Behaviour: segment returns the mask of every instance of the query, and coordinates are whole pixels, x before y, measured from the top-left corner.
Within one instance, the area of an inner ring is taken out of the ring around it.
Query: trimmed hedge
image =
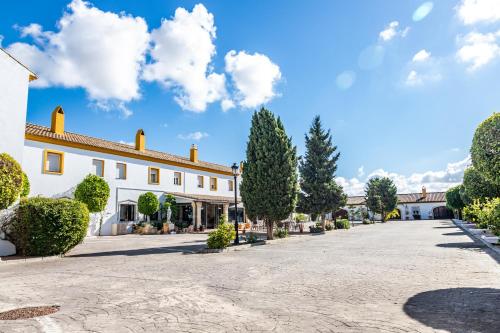
[[[89,212],[85,204],[72,199],[53,199],[49,198],[33,197],[20,202],[16,217],[12,222],[9,228],[9,237],[15,244],[19,254],[33,256],[43,256],[64,254],[83,240],[86,234],[89,222]]]
[[[96,175],[89,174],[84,178],[82,182],[77,185],[75,192],[75,199],[86,204],[88,209],[91,213],[95,213],[102,212],[105,208],[110,195],[110,189],[108,183],[102,178]]]
[[[335,228],[338,229],[348,229],[350,228],[350,224],[348,220],[346,219],[340,219],[335,221]]]
[[[0,156],[0,210],[5,209],[9,207],[18,199],[21,192],[23,181],[22,170],[19,164],[16,160],[6,153],[2,153]]]
[[[494,114],[481,123],[475,131],[471,148],[471,155],[473,166],[483,175],[498,186],[500,182],[500,113],[494,113]]]

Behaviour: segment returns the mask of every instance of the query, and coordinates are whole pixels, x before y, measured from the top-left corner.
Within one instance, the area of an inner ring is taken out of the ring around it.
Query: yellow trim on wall
[[[64,152],[54,150],[46,149],[44,150],[43,161],[43,173],[47,174],[51,174],[62,175],[64,172]],[[47,165],[48,158],[48,154],[56,154],[60,156],[59,161],[59,170],[58,172],[50,171],[48,170]]]
[[[154,167],[148,167],[148,182],[149,184],[158,185],[160,184],[160,168]],[[152,170],[156,170],[157,172],[157,182],[152,182],[151,177],[151,172]]]
[[[192,165],[185,163],[171,161],[167,161],[158,158],[131,153],[118,151],[112,149],[97,147],[80,143],[70,142],[59,139],[40,136],[30,134],[26,134],[24,139],[28,140],[52,144],[85,150],[109,154],[117,156],[125,157],[168,165],[180,167],[189,169],[209,172],[224,175],[228,175],[233,176],[232,172],[227,172],[198,165]]]
[[[119,164],[124,166],[124,178],[120,178],[116,177],[116,179],[126,180],[127,178],[127,164],[122,162],[117,162],[116,165],[117,167]]]
[[[182,184],[182,172],[174,172],[174,185],[181,186]],[[179,175],[178,179],[179,177],[179,183],[177,184],[175,184],[176,173],[177,174]]]
[[[104,172],[105,165],[105,161],[101,159],[92,159],[92,161],[98,161],[102,162],[102,175],[99,175],[97,176],[104,177],[104,174],[105,170]]]
[[[210,190],[213,191],[217,191],[218,181],[217,177],[210,177]],[[214,185],[215,185],[213,189],[212,186],[212,180],[215,180]]]

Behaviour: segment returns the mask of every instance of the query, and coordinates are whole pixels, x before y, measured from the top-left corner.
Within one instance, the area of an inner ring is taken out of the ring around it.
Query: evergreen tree
[[[366,205],[372,212],[377,213],[381,215],[382,222],[385,222],[387,214],[395,209],[397,205],[397,189],[393,182],[390,178],[385,177],[381,178],[375,177],[368,181],[365,191],[366,201]]]
[[[302,157],[299,164],[300,178],[300,190],[298,208],[300,212],[311,214],[313,217],[320,216],[324,228],[325,221],[324,214],[331,211],[335,212],[346,203],[346,196],[343,192],[343,188],[335,182],[335,174],[340,153],[336,152],[337,147],[332,144],[332,138],[330,130],[326,131],[322,128],[320,117],[316,116],[313,121],[308,134],[305,135],[306,151],[305,156]]]
[[[280,118],[276,118],[274,114],[262,107],[261,110],[254,113],[246,152],[247,158],[243,165],[242,181],[240,191],[247,215],[252,219],[259,217],[265,221],[267,228],[267,238],[272,240],[274,223],[287,218],[293,211],[295,207],[297,194],[297,165],[296,148],[292,144],[291,139],[287,136]]]

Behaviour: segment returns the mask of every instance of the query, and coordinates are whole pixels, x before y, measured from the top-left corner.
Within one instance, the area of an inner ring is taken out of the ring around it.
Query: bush
[[[102,178],[96,175],[89,174],[84,178],[82,182],[77,185],[75,192],[75,199],[81,202],[86,204],[89,212],[93,213],[102,212],[105,208],[110,195],[110,190],[109,186],[106,181]]]
[[[279,238],[284,238],[288,237],[288,230],[287,230],[283,228],[277,228],[274,232],[274,237]]]
[[[30,191],[30,183],[28,178],[25,172],[22,172],[22,187],[21,192],[20,194],[21,198],[25,198],[29,195]]]
[[[87,231],[89,220],[89,212],[85,204],[71,199],[56,199],[35,197],[21,201],[15,218],[9,228],[9,237],[16,246],[21,255],[43,256],[64,254],[83,240]]]
[[[350,228],[350,224],[348,220],[346,219],[340,219],[335,221],[335,228],[338,229],[348,229]]]
[[[151,192],[147,192],[145,193],[140,195],[138,199],[138,211],[142,214],[146,215],[148,218],[148,222],[149,220],[149,216],[157,212],[159,207],[159,201],[157,197]]]
[[[9,155],[3,152],[0,156],[0,210],[8,208],[10,206],[18,199],[22,189],[23,181],[22,170],[19,164]]]
[[[326,223],[325,226],[325,230],[328,231],[334,230],[334,224],[330,223]]]
[[[478,201],[480,200],[474,200],[474,202],[463,209],[463,219],[469,222],[478,223],[479,221],[479,215],[481,211],[482,207],[482,204]]]
[[[485,177],[497,185],[500,185],[500,142],[498,138],[500,137],[500,113],[495,113],[480,124],[475,132],[471,148],[471,155],[473,166]]]
[[[207,244],[208,248],[213,249],[222,249],[226,248],[230,245],[231,241],[235,239],[236,232],[233,225],[224,222],[220,223],[217,229],[209,233],[208,239],[207,240]]]

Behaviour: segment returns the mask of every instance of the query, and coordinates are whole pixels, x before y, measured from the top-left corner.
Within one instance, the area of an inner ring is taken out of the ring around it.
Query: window
[[[200,175],[197,176],[198,184],[198,188],[203,188],[204,186],[204,177]]]
[[[234,184],[233,180],[228,180],[228,189],[229,191],[233,191],[234,189]]]
[[[116,166],[116,178],[119,179],[126,179],[126,164],[124,163],[117,163]]]
[[[217,190],[217,178],[215,177],[211,177],[210,180],[210,190],[215,191]]]
[[[49,150],[45,150],[44,153],[44,173],[58,174],[62,174],[63,173],[64,165],[64,153],[62,152],[55,151]]]
[[[104,160],[94,159],[92,161],[92,168],[93,174],[98,175],[96,176],[104,177]]]
[[[150,167],[149,170],[149,183],[152,184],[159,184],[160,182],[160,169],[158,168]]]
[[[181,185],[182,181],[181,183],[181,177],[182,177],[180,172],[174,172],[174,185]]]

